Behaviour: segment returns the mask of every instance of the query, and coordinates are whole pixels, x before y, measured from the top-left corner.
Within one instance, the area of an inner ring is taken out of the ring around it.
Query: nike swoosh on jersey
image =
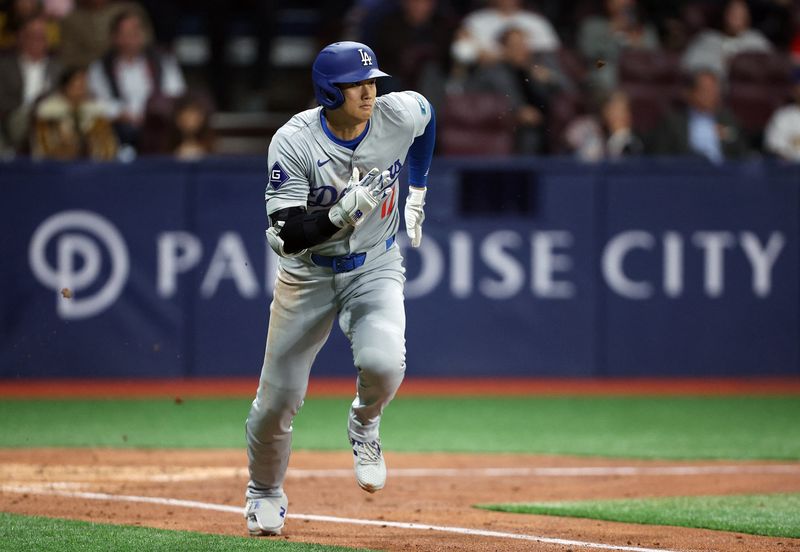
[[[321,167],[330,161],[330,159],[325,159],[327,160],[318,160],[317,163],[318,167]]]

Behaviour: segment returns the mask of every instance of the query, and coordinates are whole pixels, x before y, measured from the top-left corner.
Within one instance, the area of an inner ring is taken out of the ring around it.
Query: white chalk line
[[[530,467],[446,468],[390,468],[391,477],[433,478],[448,477],[474,478],[479,477],[568,477],[684,476],[726,474],[772,475],[777,474],[800,474],[800,464],[769,464],[763,465],[651,466]],[[248,472],[245,467],[172,467],[164,474],[160,466],[158,474],[152,467],[110,466],[41,466],[9,463],[0,465],[0,479],[30,481],[38,479],[82,481],[89,478],[93,481],[186,482],[228,478],[248,478]],[[327,478],[352,478],[352,469],[312,469],[290,468],[287,473],[288,479]]]
[[[286,514],[291,519],[368,526],[375,526],[426,531],[435,531],[473,536],[511,539],[592,549],[611,550],[630,552],[677,552],[667,549],[614,545],[541,536],[457,527],[404,522],[347,518],[308,514]],[[231,513],[243,516],[245,510],[241,507],[172,498],[126,495],[118,495],[105,493],[68,491],[36,485],[21,486],[9,485],[0,485],[0,491],[4,492],[48,495],[95,500],[155,504]]]
[[[800,465],[721,465],[719,466],[673,466],[569,467],[549,467],[527,468],[522,467],[494,468],[390,468],[391,477],[592,477],[619,476],[683,476],[721,474],[800,474]],[[247,468],[220,468],[192,468],[185,473],[175,473],[143,475],[135,479],[156,482],[171,482],[203,480],[212,478],[237,477],[248,477]],[[310,469],[290,468],[287,472],[287,478],[292,479],[319,478],[352,478],[352,468],[344,469]]]
[[[497,468],[390,468],[391,477],[590,477],[613,476],[655,476],[729,474],[800,474],[800,465],[754,465],[722,466],[671,466],[571,467],[549,467],[529,468],[519,467]],[[289,468],[286,476],[292,478],[327,477],[352,477],[352,469],[326,469],[322,470]]]

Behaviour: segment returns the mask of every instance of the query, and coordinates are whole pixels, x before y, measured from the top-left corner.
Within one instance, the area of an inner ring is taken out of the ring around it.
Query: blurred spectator
[[[691,76],[686,96],[687,106],[668,115],[664,121],[656,130],[653,143],[653,152],[662,155],[677,155],[696,154],[707,158],[716,164],[728,159],[743,157],[747,152],[745,137],[730,113],[722,107],[720,80],[713,71],[706,70],[696,72]]]
[[[96,160],[111,160],[116,155],[117,143],[106,108],[103,104],[92,99],[89,93],[86,68],[79,68],[65,71],[56,90],[41,100],[36,106],[34,118],[34,130],[32,138],[32,152],[35,157],[68,160],[82,158],[90,158]]]
[[[193,160],[201,158],[213,152],[213,135],[209,121],[211,109],[206,102],[192,96],[187,96],[177,102],[175,109],[170,132],[170,153],[182,160]]]
[[[5,141],[16,150],[26,144],[30,123],[31,107],[36,100],[56,83],[61,66],[48,53],[45,19],[38,17],[25,22],[20,30],[17,48],[0,58],[0,116],[0,132],[5,133]]]
[[[693,3],[693,0],[683,0],[675,2],[667,2],[655,0],[638,0],[638,5],[646,16],[646,20],[653,25],[659,38],[660,48],[672,52],[682,52],[693,34],[693,30],[691,20],[698,16],[702,17],[702,13],[696,15],[691,12],[696,9],[697,4]],[[705,24],[699,22],[699,28],[705,28]]]
[[[766,128],[765,135],[765,146],[769,152],[791,161],[800,162],[800,65],[793,72],[793,103],[777,110],[772,116]]]
[[[523,32],[528,48],[532,51],[556,51],[561,45],[555,30],[549,21],[536,13],[523,9],[521,0],[489,0],[490,7],[470,13],[464,19],[451,48],[452,57],[459,63],[468,66],[478,63],[491,63],[497,61],[501,55],[498,39],[501,33],[508,28],[513,27]]]
[[[369,44],[375,43],[377,37],[374,31],[378,23],[388,13],[395,10],[399,4],[398,0],[338,0],[323,3],[319,11],[324,20],[319,38],[324,39],[318,43],[327,44],[340,40],[354,40]]]
[[[149,44],[152,40],[152,27],[148,16],[138,3],[125,1],[113,2],[109,0],[77,0],[76,8],[63,19],[61,26],[61,36],[60,57],[65,66],[87,66],[105,54],[111,46],[110,36],[108,31],[113,21],[122,13],[133,13],[137,15],[143,28],[145,42]]]
[[[170,120],[171,112],[171,100],[182,95],[186,88],[182,73],[175,59],[146,45],[146,37],[138,13],[122,11],[111,23],[111,49],[99,60],[92,63],[89,69],[89,85],[95,96],[109,104],[117,133],[121,143],[137,146],[140,130],[147,114]]]
[[[0,161],[8,159],[13,159],[15,153],[11,147],[6,143],[6,140],[2,133],[0,133]]]
[[[722,31],[710,29],[702,32],[691,42],[684,53],[681,63],[685,70],[692,72],[702,69],[714,71],[719,77],[725,79],[727,75],[728,61],[737,54],[743,52],[767,52],[772,50],[772,46],[764,35],[760,31],[751,28],[750,12],[747,3],[743,0],[728,0],[723,13]]]
[[[382,92],[416,89],[427,97],[436,107],[443,94],[446,76],[449,72],[449,51],[455,30],[455,22],[441,11],[438,0],[401,0],[397,8],[385,14],[375,26],[373,47],[382,67],[392,77],[379,80],[379,86]]]
[[[516,115],[516,152],[522,154],[537,154],[546,152],[548,146],[545,133],[549,104],[553,95],[568,87],[568,82],[558,66],[557,58],[553,52],[530,52],[528,37],[522,29],[510,28],[501,34],[499,42],[501,46],[499,61],[479,66],[466,83],[467,92],[491,92],[508,97],[511,107]]]
[[[800,66],[800,6],[795,6],[793,13],[793,34],[789,46],[789,52],[792,60],[795,65]]]
[[[793,30],[793,12],[800,9],[800,4],[795,0],[748,0],[754,27],[760,30],[774,48],[783,51],[787,50],[791,41]]]
[[[202,79],[212,91],[215,103],[221,110],[249,110],[266,108],[269,101],[269,89],[285,87],[282,82],[276,86],[273,77],[276,66],[269,61],[276,36],[307,32],[300,20],[313,16],[315,29],[319,35],[321,27],[330,25],[332,20],[325,15],[345,0],[330,0],[310,6],[305,2],[293,1],[291,5],[273,0],[173,0],[166,2],[162,0],[138,0],[149,15],[153,25],[155,41],[163,46],[179,45],[182,38],[203,36],[205,43],[193,50],[184,43],[184,52],[194,52],[196,59],[205,57],[205,66],[202,71],[193,71],[190,67],[186,67],[189,80]],[[255,60],[245,65],[240,65],[234,60],[249,49],[250,40],[255,40]],[[290,8],[291,12],[302,14],[292,16],[289,28],[281,28],[281,7]],[[322,45],[343,39],[338,32],[335,37]],[[193,61],[187,61],[187,65],[194,65]],[[246,36],[246,42],[238,42]],[[348,7],[346,2],[342,11]]]
[[[598,88],[600,93],[613,90],[616,86],[618,63],[621,51],[625,48],[633,48],[654,50],[659,48],[659,40],[656,30],[652,25],[644,23],[635,0],[605,0],[606,16],[596,16],[587,18],[581,25],[578,38],[578,48],[591,67],[597,69],[590,72],[590,83]]]
[[[26,21],[45,16],[47,43],[50,48],[57,47],[59,40],[59,28],[58,23],[50,18],[50,14],[44,12],[41,0],[0,0],[0,50],[13,48],[17,42],[17,35]]]
[[[74,9],[75,5],[74,0],[42,0],[42,5],[44,13],[47,17],[51,17],[57,19],[62,19]]]
[[[640,155],[644,152],[644,146],[642,141],[633,131],[631,106],[628,97],[623,91],[615,91],[608,96],[601,106],[599,116],[583,116],[570,123],[565,132],[565,140],[578,158],[583,161],[598,161],[604,159],[617,159],[625,156]]]
[[[373,27],[373,47],[381,62],[381,67],[385,67],[397,84],[396,90],[406,90],[414,87],[420,64],[432,60],[437,63],[445,63],[449,53],[449,48],[454,30],[439,10],[438,0],[400,0],[394,8],[384,12]]]

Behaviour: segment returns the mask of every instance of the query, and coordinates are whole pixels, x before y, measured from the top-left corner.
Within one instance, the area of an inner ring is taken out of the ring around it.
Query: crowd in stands
[[[5,49],[0,57],[0,149],[38,158],[72,159],[85,158],[100,160],[131,159],[140,154],[173,154],[181,158],[193,159],[214,150],[208,132],[209,103],[188,93],[181,68],[175,58],[167,51],[156,47],[149,14],[136,2],[101,0],[52,1],[14,0],[5,4],[0,32]]]
[[[438,153],[448,155],[561,155],[589,161],[646,155],[695,155],[713,162],[767,155],[800,163],[800,4],[792,0],[572,0],[333,0],[325,3],[230,0],[223,5],[212,1],[0,0],[0,153],[45,158],[130,159],[137,155],[160,154],[193,160],[215,152],[214,107],[229,112],[251,110],[232,99],[233,81],[224,48],[229,19],[238,15],[256,37],[258,52],[246,84],[268,99],[280,86],[289,98],[286,113],[313,105],[307,72],[314,54],[306,55],[301,79],[276,75],[271,63],[280,13],[291,8],[317,13],[311,53],[333,40],[360,40],[373,46],[382,69],[393,76],[379,81],[379,93],[413,88],[427,96],[439,114]],[[172,51],[178,23],[193,15],[209,38],[210,52],[200,84],[187,82],[186,69]],[[283,35],[300,31],[288,24]]]

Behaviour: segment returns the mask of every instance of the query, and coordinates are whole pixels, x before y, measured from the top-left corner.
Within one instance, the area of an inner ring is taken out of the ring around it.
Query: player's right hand
[[[422,224],[425,218],[424,208],[425,202],[426,188],[410,186],[408,195],[406,201],[404,213],[407,233],[411,241],[411,246],[415,248],[420,246],[422,238]]]
[[[392,187],[387,185],[390,178],[389,170],[381,172],[377,168],[373,168],[364,178],[359,180],[358,168],[354,168],[353,173],[338,203],[331,207],[328,216],[332,223],[340,228],[347,224],[357,227],[373,209],[388,196]]]

